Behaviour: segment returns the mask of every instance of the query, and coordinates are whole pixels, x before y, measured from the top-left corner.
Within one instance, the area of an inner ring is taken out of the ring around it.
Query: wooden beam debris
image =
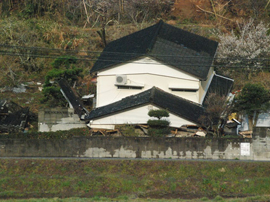
[[[215,15],[215,16],[228,20],[233,22],[234,21],[230,19],[220,15],[212,12],[210,11],[205,10],[201,8],[197,5],[196,6],[197,8],[204,12]]]

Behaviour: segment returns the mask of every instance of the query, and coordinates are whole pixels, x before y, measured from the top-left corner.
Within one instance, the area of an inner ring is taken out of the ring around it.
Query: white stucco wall
[[[211,83],[212,79],[214,75],[214,69],[212,66],[209,71],[207,76],[207,80],[203,81],[201,81],[201,84],[199,90],[199,95],[200,99],[199,102],[201,105],[203,101],[206,94],[207,90],[209,87]]]
[[[147,122],[150,118],[148,115],[149,110],[154,109],[161,109],[151,105],[145,105],[131,110],[104,117],[102,118],[91,121],[90,122],[89,126],[92,128],[99,128],[114,129],[114,124],[146,124]],[[170,113],[170,116],[167,118],[170,122],[170,126],[173,127],[179,127],[185,124],[190,124],[194,125],[195,124],[191,122]]]
[[[97,84],[97,107],[103,106],[120,100],[125,97],[136,94],[149,89],[155,86],[169,93],[179,96],[200,104],[201,98],[204,94],[205,87],[200,87],[200,80],[192,76],[178,70],[155,61],[149,58],[144,58],[133,62],[117,66],[107,70],[98,73]],[[118,89],[116,85],[115,86],[116,75],[127,75],[127,83],[130,84],[136,85],[136,84],[145,86],[141,89]],[[200,89],[196,92],[185,92],[173,91],[168,87],[172,87],[170,86],[185,88],[193,87],[197,87]]]

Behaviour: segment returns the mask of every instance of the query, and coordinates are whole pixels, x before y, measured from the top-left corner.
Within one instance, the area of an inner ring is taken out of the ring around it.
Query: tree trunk
[[[102,29],[97,31],[97,32],[101,38],[104,46],[105,48],[107,44],[106,41],[106,36],[105,25]]]
[[[256,127],[259,114],[258,112],[255,112],[254,115],[250,115],[248,116],[248,120],[249,130],[252,131],[253,131],[253,128]]]
[[[253,126],[254,126],[253,122],[253,118],[255,117],[251,116],[248,116],[248,129],[251,131],[253,131]]]

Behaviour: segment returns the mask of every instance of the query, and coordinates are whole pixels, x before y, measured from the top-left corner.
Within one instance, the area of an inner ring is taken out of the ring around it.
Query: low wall
[[[252,160],[270,160],[270,139],[268,135],[264,135],[264,137],[256,136],[252,139],[227,139],[223,138],[217,139],[195,138],[152,138],[104,137],[81,137],[69,139],[55,140],[42,140],[30,139],[26,140],[22,139],[12,139],[0,140],[0,157],[84,157],[117,158],[159,158],[182,159],[229,159]]]
[[[38,131],[41,132],[54,132],[59,130],[63,131],[64,130],[69,130],[75,128],[85,128],[87,127],[84,121],[80,121],[77,114],[74,113],[74,109],[70,108],[50,108],[48,109],[39,109],[38,118]]]

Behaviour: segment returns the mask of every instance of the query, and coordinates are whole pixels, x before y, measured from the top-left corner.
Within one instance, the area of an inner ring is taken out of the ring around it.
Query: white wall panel
[[[156,61],[150,58],[146,57],[147,58],[142,58],[125,64],[121,64],[104,71],[98,73],[99,76],[111,75],[122,74],[129,74],[127,75],[134,74],[152,74],[166,76],[170,77],[181,78],[189,80],[198,80],[197,78],[184,72],[182,72],[178,69],[173,68]]]
[[[197,92],[191,92],[173,91],[168,87],[173,86],[178,86],[181,88],[188,88],[196,86],[200,86],[200,80],[193,77],[184,73],[167,66],[163,65],[152,60],[150,60],[152,64],[147,64],[147,66],[143,63],[130,63],[107,70],[99,73],[97,81],[97,108],[120,100],[128,96],[136,94],[152,88],[154,86],[159,88],[167,92],[189,100],[194,102],[199,103],[201,99],[199,95],[203,95],[204,88],[200,88]],[[122,74],[127,75],[127,84],[133,85],[144,85],[143,89],[118,89],[116,85],[116,75],[120,75]]]
[[[89,125],[90,125],[91,128],[99,128],[100,124],[105,129],[107,124],[110,130],[111,129],[111,125],[114,124],[146,124],[147,122],[150,118],[148,115],[149,109],[160,109],[151,105],[146,105],[141,107],[140,107],[112,115],[98,119],[91,121]],[[167,118],[170,122],[170,126],[173,127],[179,127],[186,124],[190,124],[194,125],[195,124],[175,115],[170,113],[170,116]]]

